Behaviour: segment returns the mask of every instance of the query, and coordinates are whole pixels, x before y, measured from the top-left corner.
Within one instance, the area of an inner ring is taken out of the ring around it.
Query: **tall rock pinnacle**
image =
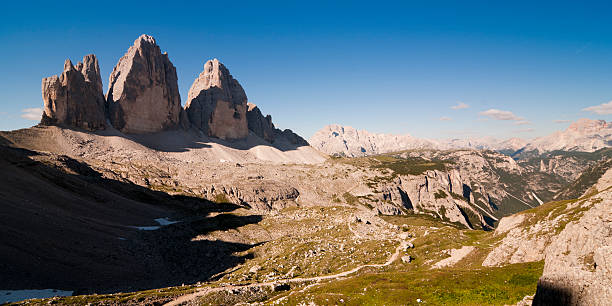
[[[110,76],[107,97],[109,118],[114,127],[125,133],[151,133],[178,127],[182,110],[178,87],[176,69],[170,61],[166,52],[163,55],[153,36],[141,35],[128,50],[126,54],[120,59]]]
[[[239,82],[233,78],[228,69],[216,59],[205,62],[204,70],[194,82],[189,91],[186,106],[186,111],[192,125],[204,131],[207,135],[224,139],[240,139],[248,136],[248,130],[246,113],[247,111],[247,97],[245,92]]]
[[[104,129],[106,121],[104,107],[104,97],[102,91],[102,85],[98,61],[95,55],[91,54],[83,57],[83,62],[79,62],[76,66],[73,66],[70,60],[66,60],[64,66],[64,70],[60,76],[54,76],[42,79],[42,96],[44,103],[44,111],[41,124],[56,124],[65,125],[92,130]]]

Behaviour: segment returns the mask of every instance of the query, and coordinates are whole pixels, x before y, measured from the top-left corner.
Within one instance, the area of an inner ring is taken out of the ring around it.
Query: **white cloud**
[[[21,113],[20,117],[28,120],[36,121],[41,120],[43,109],[41,108],[27,108],[21,110],[22,114]]]
[[[554,120],[554,123],[567,123],[571,122],[571,120]]]
[[[452,118],[444,116],[443,116],[438,119],[441,121],[451,121],[452,119]]]
[[[461,102],[460,101],[457,105],[451,106],[451,109],[457,110],[461,109],[465,109],[469,108],[469,105],[465,103]]]
[[[524,119],[520,117],[516,116],[516,115],[509,111],[500,110],[496,109],[488,109],[490,110],[483,111],[479,113],[479,115],[486,116],[492,119],[499,120],[505,120],[524,121]]]
[[[611,102],[601,104],[601,105],[592,106],[582,109],[583,111],[587,111],[592,112],[596,114],[603,115],[607,115],[612,114],[612,101],[609,101]]]
[[[513,124],[518,125],[526,125],[531,124],[531,122],[527,120],[521,120],[517,121]]]

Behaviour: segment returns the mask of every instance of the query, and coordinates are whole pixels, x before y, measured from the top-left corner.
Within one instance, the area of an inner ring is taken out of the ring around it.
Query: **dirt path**
[[[180,305],[193,300],[199,297],[207,295],[211,293],[242,288],[263,287],[269,287],[274,288],[275,284],[284,283],[318,282],[324,280],[334,279],[347,276],[357,272],[366,267],[383,267],[391,265],[394,262],[400,257],[401,251],[407,244],[407,241],[401,240],[400,244],[386,262],[381,264],[369,264],[361,265],[350,270],[335,274],[323,276],[304,278],[280,279],[274,282],[268,282],[256,283],[245,285],[230,285],[221,287],[209,288],[202,288],[193,293],[182,296],[164,305],[169,306]]]
[[[316,277],[302,278],[281,279],[271,282],[254,283],[245,285],[228,285],[220,287],[216,287],[212,288],[208,287],[198,289],[193,293],[181,296],[174,300],[165,304],[167,306],[172,306],[181,305],[200,297],[205,296],[211,293],[236,289],[259,287],[270,287],[274,289],[275,285],[285,283],[294,283],[317,282],[325,280],[335,279],[348,276],[368,267],[378,268],[388,266],[397,260],[400,256],[401,250],[405,248],[407,244],[412,242],[415,238],[408,241],[399,238],[400,244],[386,262],[381,264],[367,264],[361,265],[350,270],[330,275],[320,276]],[[352,213],[347,222],[349,230],[359,239],[363,239],[362,236],[351,228],[351,220],[355,217]],[[350,190],[355,189],[358,185],[356,185],[349,189]]]

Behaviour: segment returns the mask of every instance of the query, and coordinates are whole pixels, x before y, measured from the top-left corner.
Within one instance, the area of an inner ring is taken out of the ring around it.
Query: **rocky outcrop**
[[[459,249],[451,249],[443,251],[450,256],[432,265],[431,269],[439,269],[455,265],[457,263],[470,254],[475,248],[474,246],[464,246]]]
[[[254,133],[265,140],[271,143],[274,142],[275,134],[275,128],[270,115],[264,117],[259,108],[254,104],[249,102],[247,105],[247,114],[248,128]]]
[[[508,264],[539,261],[544,259],[544,251],[554,238],[554,234],[558,225],[561,226],[561,220],[554,221],[547,218],[539,222],[535,220],[538,218],[532,213],[525,213],[502,218],[498,227],[493,235],[503,237],[501,241],[487,256],[481,265],[486,266],[502,266]]]
[[[187,129],[194,127],[202,131],[209,136],[230,140],[247,138],[249,130],[269,143],[280,144],[277,148],[282,149],[309,145],[304,139],[288,129],[282,130],[275,128],[270,115],[264,116],[255,104],[247,105],[247,96],[239,82],[233,78],[228,69],[216,59],[207,61],[204,66],[204,70],[191,86],[186,107],[182,109],[178,86],[176,70],[166,53],[162,54],[154,38],[147,35],[141,35],[120,59],[109,77],[109,88],[105,98],[102,92],[102,83],[97,58],[90,54],[75,66],[67,60],[63,75],[42,79],[42,93],[45,109],[41,123],[65,125],[94,130],[105,128],[107,120],[120,132],[136,134],[153,133],[178,128]]]
[[[548,189],[558,188],[559,184],[544,177],[534,176],[514,160],[508,156],[492,151],[460,150],[445,151],[433,150],[412,150],[380,156],[359,158],[355,161],[383,171],[377,178],[368,180],[369,192],[360,192],[359,196],[369,196],[362,200],[375,207],[383,214],[399,214],[407,210],[420,211],[465,224],[469,221],[472,227],[478,228],[482,227],[489,228],[501,217],[539,205],[537,198],[547,202],[551,197],[550,193],[546,194]],[[394,171],[390,180],[388,171]]]
[[[254,104],[249,102],[247,105],[247,118],[249,130],[270,143],[274,143],[278,140],[281,139],[293,145],[304,146],[309,146],[308,142],[300,136],[288,129],[284,130],[277,129],[272,122],[272,119],[270,115],[264,117],[259,108]]]
[[[576,221],[569,223],[550,246],[546,249],[544,270],[539,282],[533,305],[608,305],[612,298],[612,205],[612,192],[606,191],[598,194],[594,204]]]
[[[225,139],[240,139],[248,137],[247,110],[247,97],[245,92],[237,80],[233,78],[228,69],[216,59],[205,62],[204,70],[193,83],[189,91],[186,106],[186,111],[189,119],[193,126],[201,130],[209,136]]]
[[[261,180],[257,182],[244,182],[237,185],[227,186],[212,186],[202,189],[202,196],[214,202],[227,202],[246,206],[257,211],[266,212],[272,210],[279,210],[286,207],[292,206],[296,206],[296,200],[300,194],[297,189],[278,181],[265,180]]]
[[[281,130],[276,128],[275,133],[275,141],[282,138],[290,144],[300,146],[309,146],[309,143],[303,138],[289,129]]]
[[[72,65],[71,60],[66,60],[64,66],[64,70],[60,76],[54,76],[42,79],[42,96],[44,103],[44,111],[41,124],[56,124],[92,130],[104,129],[106,125],[104,102],[104,97],[102,91],[102,85],[98,61],[95,55],[91,54],[84,57],[82,62],[79,62],[76,67]]]
[[[582,220],[588,211],[594,210],[594,205],[612,197],[612,191],[608,190],[612,183],[612,170],[608,170],[600,178],[596,184],[592,186],[591,191],[578,199],[546,203],[534,209],[518,213],[501,219],[494,235],[502,238],[484,260],[483,266],[501,266],[507,264],[538,261],[545,259],[545,254],[549,253],[552,246],[558,238],[559,233],[566,229],[577,220]]]
[[[462,178],[457,170],[444,171],[434,170],[429,170],[421,175],[410,176],[406,175],[399,176],[392,182],[380,185],[381,193],[381,198],[379,203],[383,204],[379,212],[383,214],[398,212],[386,206],[391,202],[396,207],[419,212],[432,213],[443,219],[453,222],[460,223],[470,228],[489,227],[480,212],[471,207],[468,203],[474,203],[474,198],[469,187],[469,182]]]
[[[151,133],[179,127],[181,123],[181,115],[182,111],[178,87],[176,69],[170,61],[166,52],[163,55],[153,36],[141,35],[134,43],[116,65],[109,79],[109,89],[107,95],[109,118],[114,127],[125,133]]]

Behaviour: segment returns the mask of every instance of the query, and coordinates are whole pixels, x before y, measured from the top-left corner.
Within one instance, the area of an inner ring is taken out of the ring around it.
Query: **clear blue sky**
[[[612,106],[599,108],[599,114],[582,109],[612,101],[612,6],[603,2],[555,2],[515,1],[497,4],[465,1],[364,2],[220,1],[193,3],[178,1],[149,1],[145,3],[85,1],[68,2],[54,1],[22,1],[4,3],[0,16],[1,66],[0,87],[0,130],[23,128],[37,123],[21,117],[24,109],[42,107],[41,78],[61,73],[65,59],[70,58],[75,63],[90,52],[98,55],[105,90],[109,75],[117,61],[140,34],[152,34],[176,66],[183,105],[191,83],[201,71],[206,60],[215,57],[220,59],[245,88],[250,101],[260,106],[263,112],[271,114],[277,127],[293,129],[307,138],[326,124],[339,123],[376,132],[407,133],[421,137],[459,137],[463,136],[534,137],[565,128],[568,120],[587,118],[611,120]],[[461,102],[470,108],[450,109]],[[508,111],[513,114],[492,111],[480,115],[490,109]]]

